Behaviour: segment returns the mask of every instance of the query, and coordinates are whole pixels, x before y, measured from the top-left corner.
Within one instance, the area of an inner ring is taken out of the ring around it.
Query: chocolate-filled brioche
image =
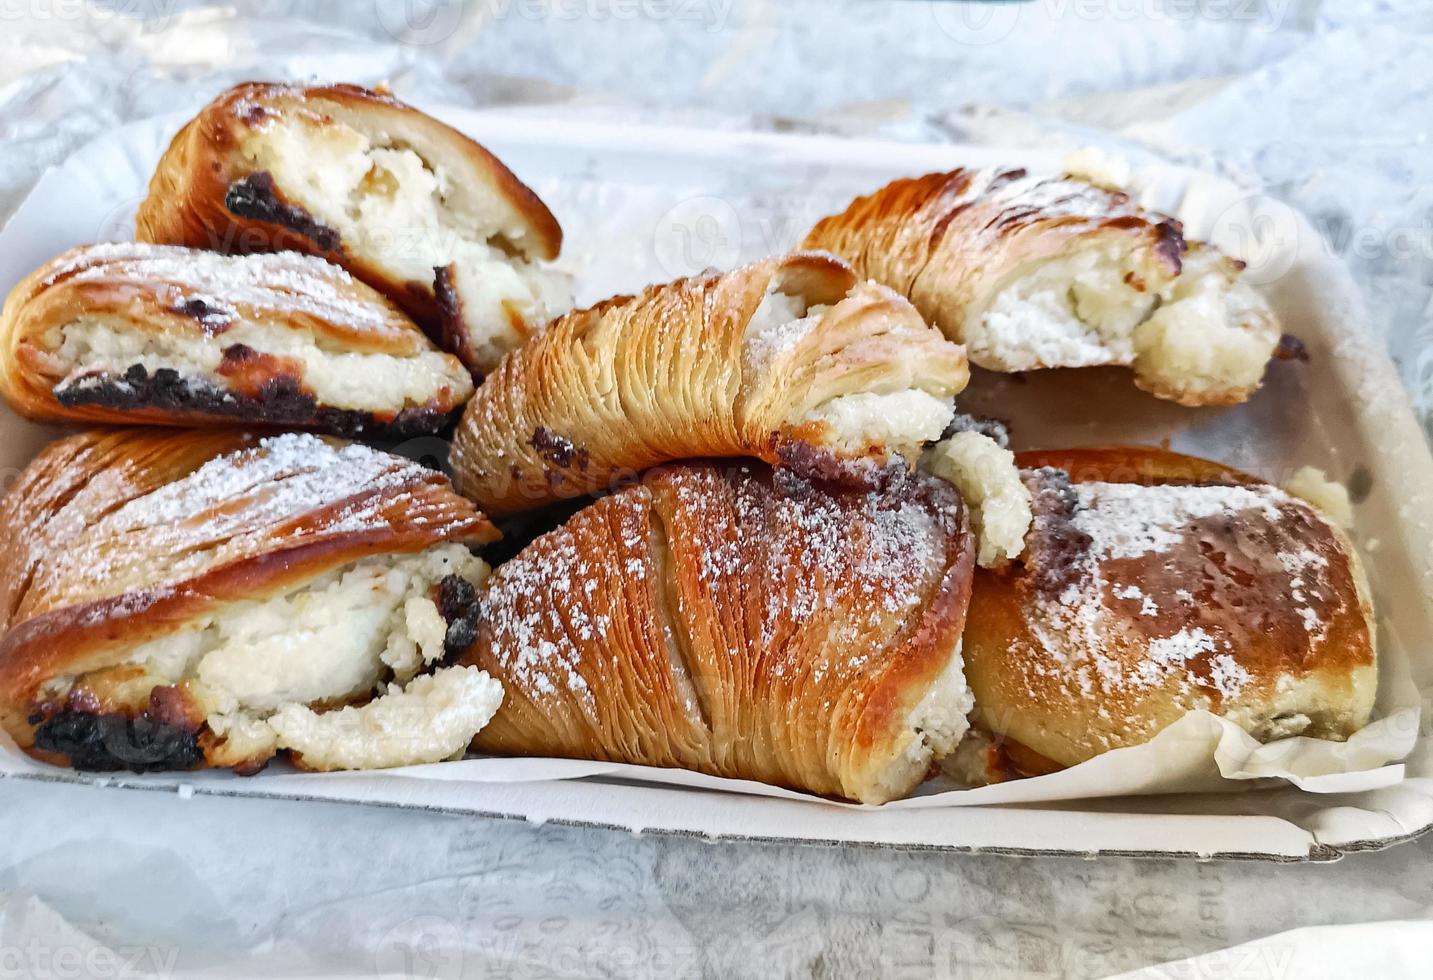
[[[0,391],[19,413],[40,420],[185,425],[236,424],[304,428],[349,435],[408,435],[434,432],[446,424],[474,390],[469,374],[456,358],[437,349],[397,307],[335,265],[301,254],[230,256],[181,247],[108,242],[76,248],[47,263],[15,287],[0,314]]]
[[[404,308],[437,342],[476,372],[488,371],[502,355],[572,303],[568,278],[543,265],[558,256],[562,230],[541,200],[493,155],[467,136],[385,93],[348,85],[313,86],[245,82],[219,95],[177,134],[159,164],[136,219],[139,240],[234,252],[306,251],[336,262]]]
[[[1114,748],[1143,743],[1192,709],[1221,714],[1262,741],[1297,735],[1343,740],[1368,722],[1376,693],[1376,667],[1370,601],[1356,553],[1343,533],[1314,507],[1284,491],[1218,464],[1160,450],[1120,448],[1022,453],[1017,457],[1034,496],[1035,520],[1021,560],[998,570],[977,570],[964,638],[966,669],[977,705],[972,725],[993,739],[991,776],[1032,775],[1071,766]]]
[[[366,767],[441,760],[462,751],[502,698],[499,686],[478,671],[456,668],[425,672],[472,640],[473,595],[488,570],[467,548],[495,538],[493,526],[435,472],[396,456],[299,433],[262,438],[234,432],[125,429],[87,432],[49,445],[23,472],[0,503],[0,723],[23,749],[46,761],[92,770],[227,767],[253,773],[282,748],[307,769]]]
[[[639,295],[614,298],[555,320],[539,337],[511,353],[480,386],[457,429],[452,456],[455,484],[491,514],[508,514],[610,487],[654,465],[687,458],[750,456],[811,472],[843,468],[863,471],[899,456],[914,462],[924,443],[938,437],[953,415],[952,400],[969,379],[964,350],[924,323],[911,304],[885,287],[859,280],[847,265],[823,253],[800,253],[648,288]]]
[[[1135,384],[1157,396],[1193,406],[1242,402],[1256,389],[1281,337],[1279,323],[1262,296],[1239,276],[1245,265],[1204,242],[1185,241],[1179,221],[1138,207],[1125,193],[1073,176],[1057,177],[994,169],[962,169],[896,181],[816,224],[801,247],[830,250],[867,275],[909,297],[927,320],[967,347],[973,364],[1001,372],[1114,364],[1133,367]]]
[[[504,704],[475,742],[480,751],[610,760],[749,779],[877,804],[909,793],[966,731],[970,700],[962,673],[960,641],[974,554],[959,495],[939,479],[913,475],[878,493],[816,486],[757,464],[702,463],[659,468],[634,485],[596,502],[495,570],[482,596],[476,641],[461,661],[491,674],[505,686]]]

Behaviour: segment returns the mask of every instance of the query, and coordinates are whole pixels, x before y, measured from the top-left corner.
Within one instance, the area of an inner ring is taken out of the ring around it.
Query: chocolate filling
[[[482,376],[470,362],[472,355],[469,335],[464,317],[461,299],[457,293],[453,280],[453,265],[435,268],[433,292],[438,311],[436,335],[431,338],[442,349],[459,357],[474,375],[475,380]]]
[[[146,713],[134,718],[118,713],[98,714],[66,710],[39,724],[35,731],[35,746],[41,750],[66,756],[73,768],[86,771],[106,771],[129,770],[135,772],[194,769],[203,762],[203,753],[198,742],[198,731],[155,720]]]
[[[1274,352],[1274,357],[1279,360],[1284,361],[1294,360],[1306,364],[1310,359],[1307,348],[1299,338],[1290,334],[1282,334]]]
[[[439,582],[437,604],[440,614],[447,623],[444,645],[445,659],[455,660],[468,650],[475,640],[482,609],[474,587],[468,580],[456,575],[447,575]]]
[[[265,171],[259,171],[239,179],[229,186],[225,199],[225,208],[238,217],[279,225],[309,240],[323,252],[342,254],[340,235],[337,231],[321,223],[305,210],[282,201],[276,192],[273,176]],[[282,243],[274,243],[273,250],[281,250]]]
[[[92,405],[119,410],[159,409],[216,416],[256,424],[311,427],[343,436],[374,435],[405,437],[435,433],[454,419],[460,410],[444,413],[428,407],[403,408],[388,421],[378,419],[373,413],[322,406],[292,378],[275,378],[263,384],[255,397],[242,397],[218,387],[188,382],[174,368],[159,368],[152,373],[138,364],[130,366],[121,377],[102,372],[83,377],[84,383],[58,385],[52,393],[64,407]]]
[[[1079,559],[1091,548],[1092,540],[1089,535],[1074,526],[1073,520],[1078,504],[1078,498],[1072,482],[1066,472],[1051,466],[1021,473],[1032,496],[1033,526],[1027,540],[1025,563],[1033,574],[1035,587],[1042,595],[1057,596],[1079,576]]]
[[[961,432],[971,431],[989,438],[1002,448],[1009,449],[1010,444],[1009,423],[997,418],[973,415],[957,412],[939,437],[942,442]]]
[[[544,427],[540,426],[534,430],[530,443],[542,458],[553,466],[563,468],[574,468],[580,471],[587,469],[590,459],[588,451],[578,447],[569,439]]]

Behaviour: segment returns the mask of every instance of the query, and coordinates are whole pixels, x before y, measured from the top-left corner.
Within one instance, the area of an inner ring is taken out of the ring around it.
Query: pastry
[[[996,371],[1014,372],[1043,368],[1118,365],[1133,367],[1135,384],[1155,395],[1191,406],[1241,403],[1259,386],[1266,364],[1280,345],[1280,325],[1265,299],[1240,277],[1244,266],[1205,242],[1186,241],[1178,221],[1138,207],[1127,194],[1078,178],[1031,175],[1022,170],[958,170],[894,182],[816,224],[802,246],[829,250],[852,264],[858,271],[907,295],[927,320],[966,346],[973,364]]]
[[[756,463],[697,463],[658,468],[637,483],[594,503],[496,569],[483,592],[476,641],[460,662],[480,668],[503,683],[504,704],[475,742],[480,752],[583,758],[690,769],[877,804],[909,793],[965,732],[970,701],[962,674],[960,640],[974,553],[957,493],[938,479],[912,474],[878,492],[815,485]]]
[[[900,456],[914,462],[924,443],[937,438],[953,415],[952,400],[969,379],[964,351],[924,323],[910,304],[887,288],[859,280],[848,266],[823,253],[801,253],[657,286],[562,316],[530,343],[510,354],[480,386],[458,426],[452,453],[455,483],[491,515],[508,514],[627,482],[652,465],[684,458],[750,456],[808,471],[865,470]]]
[[[558,223],[539,198],[494,156],[470,138],[387,94],[350,85],[316,86],[246,83],[223,92],[177,134],[158,166],[136,219],[139,240],[232,252],[306,251],[334,261],[402,307],[443,347],[480,374],[572,302],[567,277],[542,264],[557,257],[562,239]]]
[[[344,434],[409,435],[436,431],[453,418],[474,389],[468,373],[456,358],[438,350],[399,309],[339,268],[316,257],[295,254],[227,256],[182,247],[115,243],[76,247],[37,270],[13,289],[0,314],[0,389],[16,412],[38,420],[186,425],[243,424],[310,428]]]
[[[42,760],[87,770],[223,767],[253,773],[281,749],[310,770],[435,761],[461,753],[501,699],[501,687],[477,670],[455,667],[425,673],[472,640],[475,595],[487,568],[468,548],[495,538],[493,526],[436,473],[406,459],[305,434],[259,437],[223,430],[130,429],[88,431],[50,445],[22,472],[0,504],[0,723],[22,748]],[[406,714],[407,726],[383,725],[394,714]]]
[[[1263,742],[1297,734],[1341,741],[1368,723],[1377,685],[1371,606],[1358,558],[1342,531],[1313,506],[1277,488],[1217,464],[1152,448],[1026,452],[1016,457],[1033,492],[1035,517],[1021,562],[977,572],[964,638],[967,675],[975,698],[974,728],[993,737],[996,775],[1034,775],[1075,765],[1111,749],[1143,743],[1190,710],[1203,709],[1222,715]]]
[[[1008,434],[1002,424],[958,414],[940,440],[922,457],[921,468],[955,485],[966,505],[977,544],[977,563],[983,567],[999,567],[1022,554],[1026,535],[1033,519],[1031,495],[1022,478],[1009,444]]]

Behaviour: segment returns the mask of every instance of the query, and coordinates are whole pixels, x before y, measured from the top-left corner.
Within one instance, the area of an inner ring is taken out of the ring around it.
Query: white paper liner
[[[1062,161],[1029,153],[967,147],[901,147],[898,162],[882,144],[655,130],[623,134],[620,146],[603,147],[605,135],[456,110],[440,113],[484,141],[524,176],[562,219],[568,238],[561,263],[578,276],[579,303],[718,264],[728,265],[791,247],[813,219],[893,176],[954,165],[1012,164],[1054,172]],[[1386,576],[1373,575],[1382,622],[1403,624],[1382,631],[1377,719],[1344,743],[1298,737],[1261,745],[1233,724],[1206,712],[1192,712],[1145,745],[1116,750],[1060,773],[969,790],[932,779],[912,798],[887,804],[881,810],[1020,804],[1158,794],[1231,791],[1283,781],[1316,794],[1355,794],[1397,785],[1419,733],[1420,700],[1403,643],[1417,640],[1421,664],[1433,661],[1426,630],[1430,532],[1423,518],[1433,512],[1433,481],[1403,480],[1406,502],[1392,518],[1417,561],[1395,605]],[[1170,433],[1175,448],[1265,473],[1289,475],[1297,463],[1335,463],[1350,441],[1315,411],[1291,434],[1286,399],[1318,397],[1319,389],[1284,390],[1232,411],[1195,413],[1149,402],[1130,387],[1101,384],[1087,414],[1050,415],[1041,400],[1071,393],[1041,390],[1055,372],[1042,372],[1022,386],[1019,402],[1004,400],[1001,378],[967,392],[962,407],[979,412],[982,398],[994,401],[1024,446],[1152,442]],[[1318,320],[1312,306],[1352,294],[1345,274],[1306,223],[1288,208],[1244,195],[1227,182],[1180,168],[1154,167],[1135,172],[1143,203],[1179,216],[1191,237],[1206,236],[1250,260],[1249,274],[1267,287],[1286,325]],[[0,235],[0,289],[9,286],[60,250],[89,241],[132,237],[132,217],[154,164],[183,118],[162,118],[126,126],[86,147],[43,177]],[[481,758],[360,774],[303,774],[275,767],[255,778],[302,793],[305,787],[387,777],[464,783],[481,784],[600,779],[771,797],[859,810],[871,809],[767,785],[683,771],[575,760]],[[1381,352],[1358,333],[1355,307],[1344,322],[1348,335],[1313,339],[1314,356],[1328,355],[1344,384],[1357,385],[1364,427],[1405,436],[1414,426],[1401,388]],[[741,168],[768,168],[783,153],[841,159],[822,182],[746,192]],[[54,431],[17,420],[0,408],[8,465],[19,467]],[[664,173],[660,154],[673,145],[711,158],[710,172]],[[71,773],[37,763],[0,738],[0,773]],[[225,773],[128,777],[127,783],[229,782],[240,793],[249,780]],[[1400,459],[1415,476],[1433,473],[1422,445],[1406,442]],[[718,242],[717,255],[671,247],[693,235]]]

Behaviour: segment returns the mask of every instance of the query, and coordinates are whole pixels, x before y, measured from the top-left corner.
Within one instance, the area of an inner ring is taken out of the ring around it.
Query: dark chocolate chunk
[[[321,223],[305,210],[285,202],[277,196],[272,175],[263,170],[239,179],[229,186],[225,199],[225,207],[238,217],[279,225],[306,238],[324,252],[342,253],[341,240],[337,231]],[[273,243],[274,250],[279,250],[282,243]]]
[[[67,710],[41,723],[35,731],[35,746],[41,750],[66,756],[74,768],[87,771],[108,771],[127,770],[135,772],[194,769],[204,760],[196,731],[154,720],[147,713],[135,718],[116,713],[96,714]]]

